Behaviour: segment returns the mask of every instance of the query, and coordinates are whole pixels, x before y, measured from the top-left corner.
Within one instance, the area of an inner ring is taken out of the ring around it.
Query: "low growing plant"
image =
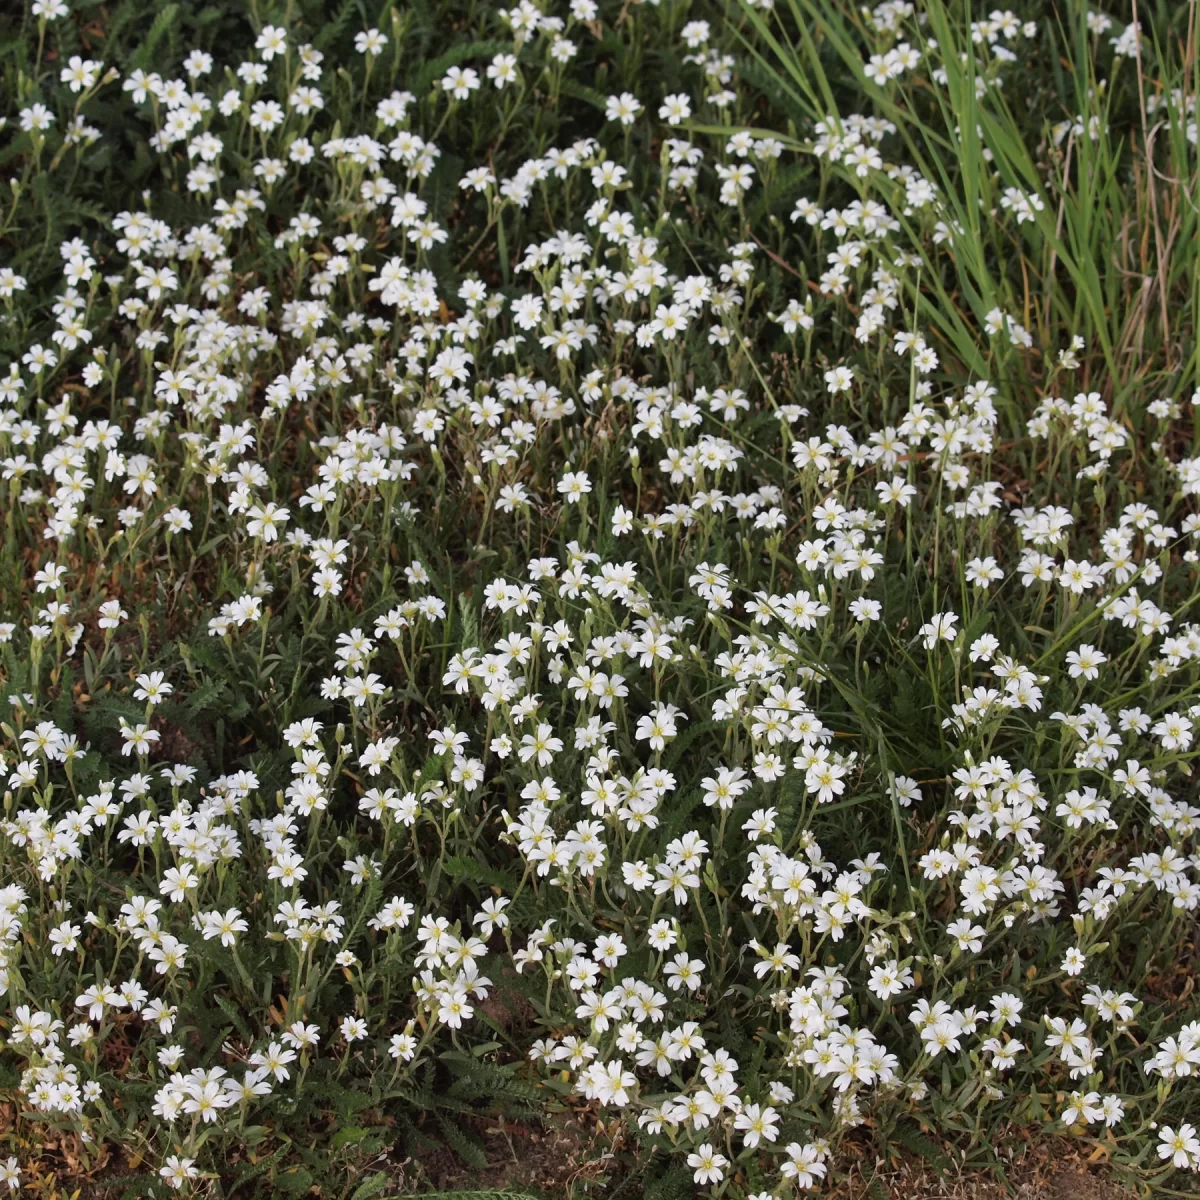
[[[1196,1005],[1198,548],[1195,5],[1162,3],[1120,18],[1078,0],[987,13],[945,2],[589,1],[198,5],[40,1],[0,19],[7,196],[0,211],[1,734],[0,1007],[8,1185],[227,1196],[274,1188],[367,1200],[441,1144],[482,1170],[488,1121],[537,1124],[573,1108],[622,1148],[595,1186],[776,1200],[833,1183],[856,1155],[966,1152],[997,1162],[996,1131],[1041,1124],[1163,1195],[1195,1187],[1200,1018]]]

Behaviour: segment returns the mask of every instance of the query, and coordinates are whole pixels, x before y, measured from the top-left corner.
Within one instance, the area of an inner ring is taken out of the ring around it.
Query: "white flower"
[[[373,58],[379,56],[388,43],[388,38],[375,27],[355,34],[355,48],[361,54],[366,54]]]
[[[631,93],[625,92],[615,97],[611,96],[606,99],[606,118],[610,121],[616,121],[625,126],[630,126],[643,109],[642,105]]]
[[[1182,1123],[1177,1130],[1170,1126],[1163,1126],[1159,1131],[1158,1156],[1164,1160],[1170,1160],[1173,1166],[1180,1169],[1195,1168],[1195,1164],[1200,1161],[1200,1140],[1197,1136],[1195,1127],[1189,1123]]]
[[[719,1183],[724,1177],[724,1168],[730,1164],[726,1157],[715,1151],[710,1143],[703,1143],[693,1152],[688,1155],[687,1165],[693,1169],[693,1179],[697,1184]]]
[[[174,1190],[181,1190],[190,1181],[198,1176],[198,1170],[194,1165],[194,1159],[172,1155],[167,1158],[158,1173]]]

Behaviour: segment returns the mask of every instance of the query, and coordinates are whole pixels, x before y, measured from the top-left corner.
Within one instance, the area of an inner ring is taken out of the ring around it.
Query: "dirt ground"
[[[622,1155],[610,1152],[608,1139],[584,1123],[572,1120],[537,1133],[521,1126],[485,1134],[490,1166],[482,1171],[467,1168],[448,1151],[402,1165],[399,1180],[410,1196],[454,1190],[498,1190],[520,1196],[524,1190],[555,1200],[606,1200],[611,1193],[625,1200],[641,1200],[642,1191],[621,1164]],[[832,1187],[812,1194],[826,1200],[1138,1200],[1140,1193],[1117,1182],[1103,1163],[1090,1163],[1078,1145],[1064,1139],[1044,1139],[1032,1144],[1016,1131],[1002,1153],[1009,1163],[1003,1177],[993,1168],[966,1166],[939,1173],[920,1161],[889,1165],[862,1163]]]
[[[1054,1160],[1048,1155],[1032,1155],[1013,1166],[1008,1173],[1008,1186],[991,1170],[977,1168],[939,1177],[917,1167],[903,1165],[896,1171],[879,1177],[884,1190],[873,1197],[861,1180],[853,1180],[831,1193],[838,1200],[882,1200],[885,1194],[889,1200],[1135,1200],[1138,1193],[1115,1182],[1103,1168],[1091,1167],[1082,1162]]]
[[[487,1165],[481,1169],[469,1166],[447,1147],[403,1158],[392,1154],[373,1163],[355,1183],[381,1171],[390,1178],[378,1195],[381,1200],[407,1200],[453,1192],[505,1194],[513,1200],[643,1200],[646,1190],[643,1173],[631,1146],[614,1141],[589,1108],[560,1114],[553,1124],[535,1125],[478,1121],[472,1130],[486,1149]],[[1151,1200],[1150,1194],[1121,1185],[1103,1162],[1089,1160],[1091,1144],[1015,1129],[995,1148],[1005,1165],[1003,1173],[993,1167],[953,1164],[954,1150],[945,1148],[946,1169],[940,1172],[921,1160],[875,1163],[866,1144],[860,1145],[861,1159],[836,1181],[812,1193],[814,1200]],[[62,1145],[46,1146],[46,1157],[26,1174],[24,1193],[50,1200],[110,1200],[120,1195],[123,1164],[112,1160],[97,1178],[81,1171]],[[0,1133],[11,1123],[12,1107],[0,1103]],[[322,1195],[319,1186],[305,1195]],[[675,1190],[671,1200],[683,1200]]]

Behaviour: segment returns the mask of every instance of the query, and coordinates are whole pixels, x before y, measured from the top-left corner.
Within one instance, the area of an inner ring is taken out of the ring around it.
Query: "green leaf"
[[[537,1198],[525,1193],[497,1190],[471,1190],[465,1191],[419,1193],[419,1200],[537,1200]],[[413,1193],[413,1200],[417,1200],[417,1195]]]
[[[156,50],[160,41],[177,27],[178,4],[170,3],[163,6],[158,12],[150,28],[142,39],[135,57],[136,64],[144,69],[153,67]],[[163,58],[174,57],[164,55]]]
[[[488,1164],[487,1157],[483,1146],[479,1139],[467,1132],[449,1118],[438,1113],[438,1121],[447,1142],[451,1149],[470,1166],[480,1170],[486,1168]]]
[[[287,1192],[299,1192],[306,1191],[313,1185],[314,1177],[308,1169],[303,1167],[297,1167],[278,1174],[274,1181],[275,1186]]]
[[[390,1181],[388,1175],[382,1171],[371,1175],[368,1179],[358,1186],[351,1196],[350,1200],[368,1200],[385,1189]]]
[[[361,1126],[349,1125],[340,1128],[331,1140],[331,1146],[336,1149],[359,1142],[368,1135],[369,1130]]]
[[[253,1043],[255,1039],[241,1012],[226,996],[214,991],[212,994],[212,998],[220,1009],[229,1019],[243,1040],[248,1043]]]

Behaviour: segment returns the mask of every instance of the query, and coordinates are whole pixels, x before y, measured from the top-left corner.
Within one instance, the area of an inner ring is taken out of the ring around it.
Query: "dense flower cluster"
[[[822,108],[799,134],[765,123],[743,42],[766,54],[773,6],[755,2],[684,20],[666,4],[521,3],[480,16],[488,38],[427,74],[401,63],[402,21],[310,45],[281,23],[260,25],[240,62],[198,49],[154,72],[69,54],[56,87],[21,93],[5,127],[28,170],[56,180],[106,138],[87,108],[101,98],[143,137],[152,171],[143,201],[62,237],[50,268],[0,267],[10,351],[0,363],[0,474],[5,482],[3,816],[0,820],[0,1014],[24,1112],[96,1146],[135,1138],[171,1190],[198,1188],[222,1171],[219,1147],[265,1137],[315,1079],[363,1088],[383,1107],[463,1048],[516,1067],[529,1088],[571,1090],[715,1193],[784,1198],[837,1174],[839,1146],[866,1123],[1052,1119],[1147,1173],[1200,1170],[1193,1077],[1200,1074],[1200,1018],[1169,972],[1200,907],[1200,812],[1191,775],[1200,705],[1195,600],[1200,478],[1190,400],[1118,398],[1086,368],[1092,343],[987,296],[964,318],[941,283],[978,233],[948,175],[920,170],[891,98],[914,77],[941,95],[1000,96],[1040,25],[998,10],[963,33],[977,66],[968,78],[905,0],[868,10],[859,113]],[[593,92],[576,65],[602,36],[673,46],[670,75]],[[1011,184],[996,169],[989,216],[1015,247],[1054,228],[1054,179]],[[510,153],[530,88],[581,108],[560,141]],[[1150,50],[1140,30],[1090,12],[1082,35],[1097,73]],[[517,1052],[499,1050],[488,1002],[515,993],[529,1014]],[[74,19],[64,0],[34,0],[38,46]],[[1055,145],[1107,136],[1086,111],[1053,132]],[[1156,91],[1154,101],[1195,136],[1194,99]]]

